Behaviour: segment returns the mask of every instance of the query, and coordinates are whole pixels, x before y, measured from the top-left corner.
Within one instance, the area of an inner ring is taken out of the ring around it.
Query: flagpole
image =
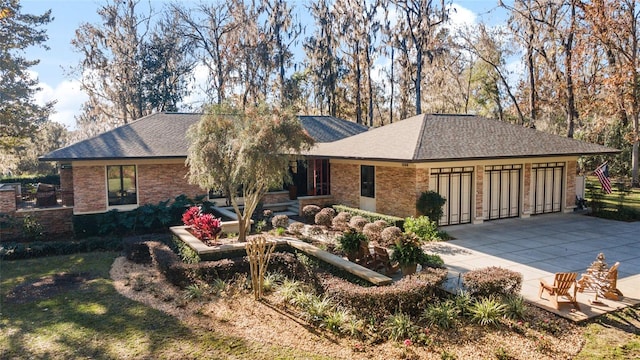
[[[606,165],[607,165],[608,161],[606,161],[603,163],[594,170],[594,172]]]

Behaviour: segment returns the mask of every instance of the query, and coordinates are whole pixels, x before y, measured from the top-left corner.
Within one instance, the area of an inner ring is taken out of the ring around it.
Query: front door
[[[360,209],[368,211],[375,212],[376,210],[375,187],[375,166],[361,165],[360,188],[361,192],[360,201]]]

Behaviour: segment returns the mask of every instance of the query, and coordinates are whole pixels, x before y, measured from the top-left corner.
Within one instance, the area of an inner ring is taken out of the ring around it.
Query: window
[[[361,196],[366,197],[375,198],[375,167],[371,166],[361,165]]]
[[[108,199],[108,205],[111,206],[126,205],[137,204],[136,179],[136,165],[117,165],[115,166],[107,166]]]

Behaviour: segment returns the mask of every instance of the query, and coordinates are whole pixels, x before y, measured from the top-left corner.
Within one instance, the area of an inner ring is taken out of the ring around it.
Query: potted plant
[[[403,236],[395,243],[391,245],[391,250],[393,251],[390,258],[399,264],[401,268],[403,276],[410,275],[416,272],[417,264],[422,262],[425,256],[425,254],[420,245],[420,241],[415,235],[409,234],[403,234]]]
[[[361,247],[361,242],[366,242],[367,240],[365,236],[361,233],[353,231],[345,231],[337,240],[341,248],[345,253],[350,261],[354,261],[358,257],[359,251]]]

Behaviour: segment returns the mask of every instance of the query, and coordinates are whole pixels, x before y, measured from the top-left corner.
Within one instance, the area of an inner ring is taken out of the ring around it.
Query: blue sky
[[[41,63],[32,68],[40,81],[42,90],[36,97],[39,102],[57,100],[56,109],[56,114],[52,115],[52,120],[59,122],[71,129],[75,124],[74,116],[80,112],[80,107],[87,97],[79,89],[78,80],[69,75],[69,68],[78,64],[81,56],[74,52],[70,43],[74,36],[76,30],[83,22],[94,23],[100,21],[96,11],[104,1],[92,0],[22,0],[22,13],[35,14],[41,14],[51,8],[54,19],[46,28],[49,39],[47,45],[51,48],[47,51],[40,48],[29,48],[25,56],[30,59],[40,59]],[[497,0],[488,1],[476,0],[459,0],[452,3],[457,11],[452,14],[453,22],[464,23],[474,23],[482,21],[492,25],[506,21],[505,12],[497,7]],[[149,0],[153,8],[159,9],[169,1],[161,0]],[[292,1],[298,7],[303,7],[304,1]],[[142,0],[141,5],[145,7],[147,0]]]

